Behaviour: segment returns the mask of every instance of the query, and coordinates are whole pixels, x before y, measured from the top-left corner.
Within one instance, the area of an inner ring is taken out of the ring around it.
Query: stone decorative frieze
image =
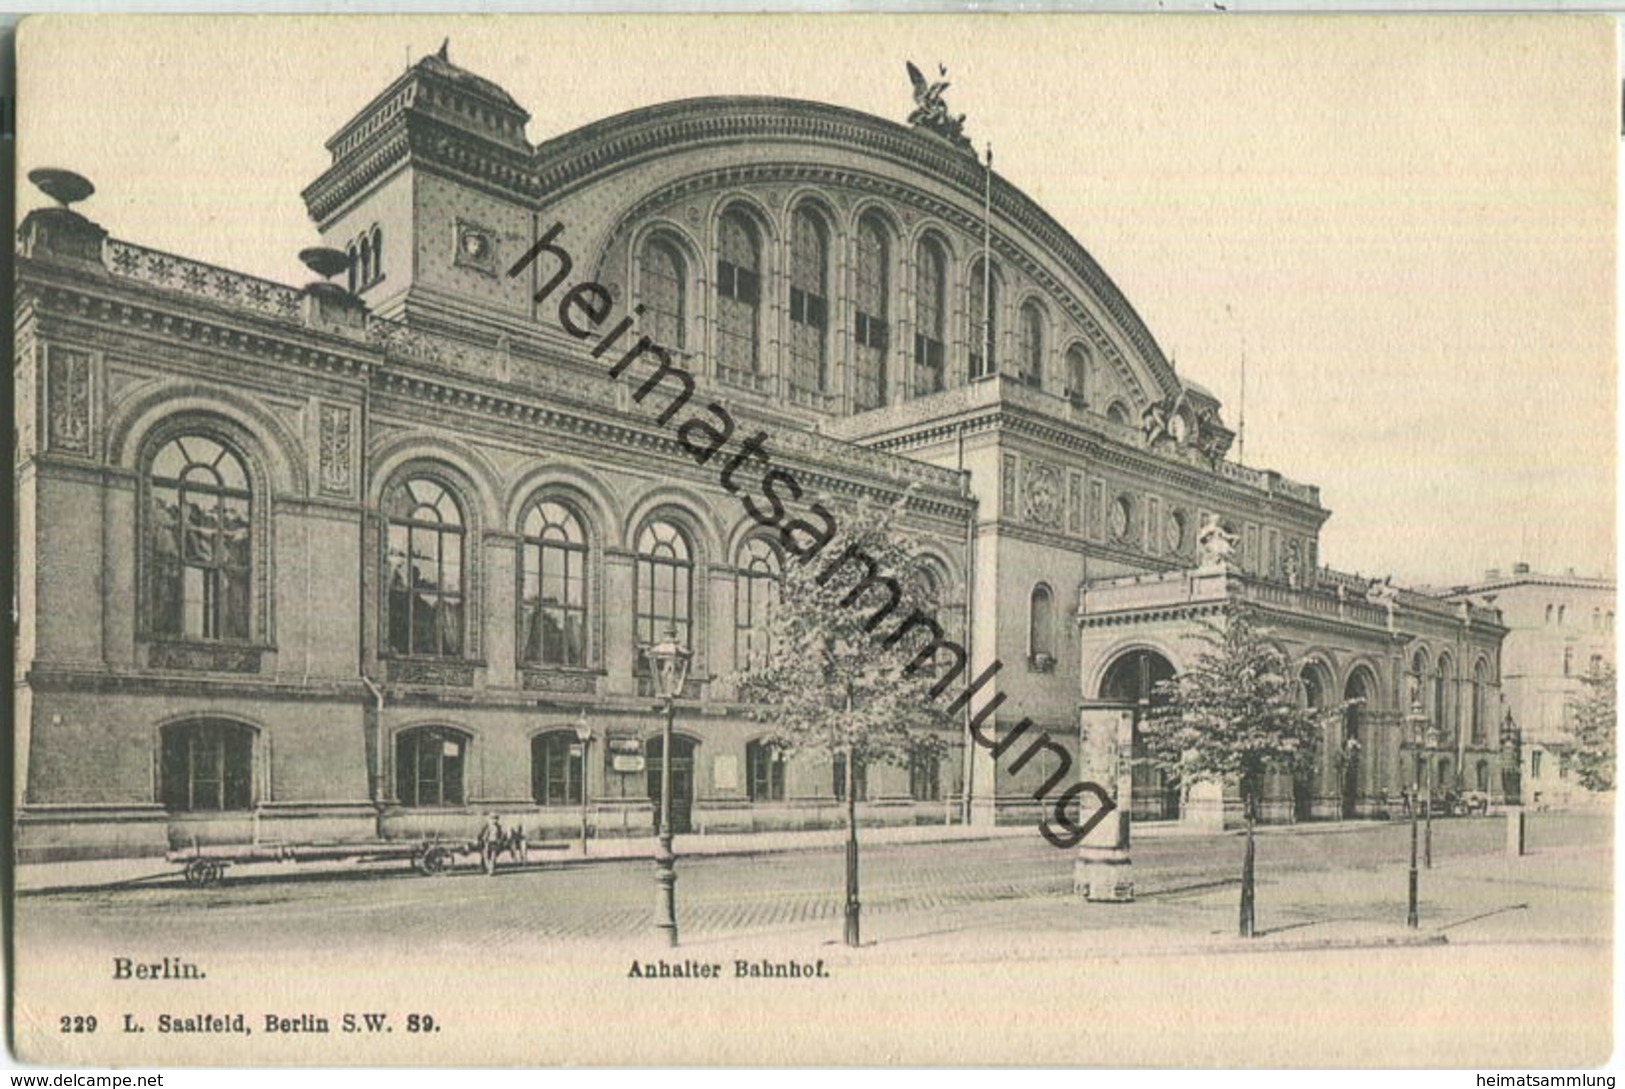
[[[91,418],[90,387],[90,354],[83,351],[52,346],[48,353],[47,394],[48,447],[54,451],[86,454],[90,452]]]
[[[525,690],[577,694],[595,694],[597,690],[598,678],[596,674],[553,670],[532,670],[528,669],[523,672],[522,685]]]
[[[1074,535],[1081,536],[1084,532],[1084,479],[1082,473],[1070,472],[1068,476],[1068,531]]]
[[[322,493],[338,496],[350,496],[353,492],[353,454],[355,447],[353,432],[353,412],[349,407],[338,405],[322,405],[319,414],[319,483]]]
[[[300,292],[295,288],[110,238],[105,244],[104,259],[108,270],[117,275],[202,297],[227,305],[245,307],[270,316],[293,320],[300,316]]]
[[[1062,523],[1064,504],[1063,484],[1060,471],[1054,466],[1043,462],[1028,461],[1023,489],[1024,511],[1027,520],[1042,526],[1059,529]]]
[[[474,667],[471,663],[456,661],[429,661],[397,659],[388,661],[387,676],[390,681],[399,683],[454,687],[472,687],[474,680]]]
[[[261,653],[258,648],[191,644],[153,643],[149,651],[148,666],[152,669],[237,673],[258,673],[261,668]]]

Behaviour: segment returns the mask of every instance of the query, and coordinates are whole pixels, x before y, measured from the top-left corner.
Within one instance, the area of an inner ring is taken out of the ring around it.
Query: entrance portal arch
[[[1167,702],[1165,697],[1156,692],[1156,685],[1173,679],[1176,673],[1173,665],[1163,654],[1148,648],[1137,648],[1120,653],[1109,665],[1102,676],[1098,696],[1101,701],[1129,706],[1133,709],[1132,753],[1132,819],[1137,820],[1177,819],[1180,815],[1182,786],[1179,780],[1146,763],[1148,754],[1142,733],[1142,724],[1154,706]]]

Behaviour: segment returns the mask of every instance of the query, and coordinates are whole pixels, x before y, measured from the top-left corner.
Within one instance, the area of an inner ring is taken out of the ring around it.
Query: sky
[[[1322,535],[1322,563],[1414,584],[1459,585],[1521,560],[1543,570],[1612,575],[1615,555],[1617,130],[1620,90],[1612,19],[1511,17],[693,16],[29,18],[18,36],[18,171],[57,165],[88,175],[98,192],[79,209],[120,238],[292,284],[310,279],[295,254],[318,240],[298,193],[330,164],[323,143],[412,61],[449,41],[452,61],[500,84],[530,112],[533,143],[623,110],[701,94],[769,94],[819,100],[903,121],[913,105],[904,62],[948,66],[948,102],[978,146],[993,144],[997,171],[1046,207],[1112,277],[1182,374],[1218,394],[1231,427],[1240,423],[1245,359],[1245,463],[1317,485],[1332,515]],[[20,180],[19,213],[49,202]]]

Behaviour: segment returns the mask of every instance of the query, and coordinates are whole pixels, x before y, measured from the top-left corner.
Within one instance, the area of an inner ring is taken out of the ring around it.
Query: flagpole
[[[991,198],[993,154],[990,141],[986,146],[986,164],[984,194],[983,266],[983,288],[981,333],[983,341],[983,361],[981,378],[994,373],[991,316]]]
[[[1241,338],[1241,347],[1240,401],[1238,419],[1238,447],[1237,458],[1238,464],[1245,464],[1245,418],[1246,396],[1246,346],[1245,331],[1243,328]]]

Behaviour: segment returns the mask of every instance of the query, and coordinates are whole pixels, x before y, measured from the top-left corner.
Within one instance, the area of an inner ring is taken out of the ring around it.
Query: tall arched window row
[[[465,625],[463,567],[465,527],[462,509],[447,487],[428,477],[412,477],[395,486],[386,498],[387,538],[387,639],[389,652],[400,655],[452,657],[463,654]]]
[[[1066,384],[1065,396],[1077,406],[1082,407],[1086,405],[1089,370],[1089,352],[1081,345],[1073,345],[1068,351],[1066,357]]]
[[[1020,368],[1020,378],[1026,384],[1034,388],[1042,388],[1045,350],[1045,318],[1041,309],[1035,302],[1029,301],[1022,306],[1020,317],[1020,339],[1018,364]]]
[[[792,215],[790,274],[790,319],[791,323],[789,381],[793,391],[819,392],[827,388],[826,351],[828,316],[828,232],[821,217],[811,209],[802,206]]]
[[[255,733],[251,727],[229,721],[207,719],[174,724],[163,729],[160,743],[161,753],[160,780],[163,804],[171,812],[202,812],[248,810],[255,804],[253,785],[253,754]]]
[[[679,251],[670,241],[657,235],[645,240],[639,264],[640,276],[640,301],[645,308],[641,318],[641,327],[654,342],[664,347],[682,349],[686,347],[687,277],[686,265]]]
[[[1471,696],[1472,700],[1470,729],[1473,744],[1479,745],[1486,744],[1489,713],[1488,705],[1489,685],[1488,665],[1483,660],[1479,660],[1474,667]]]
[[[973,380],[994,374],[997,370],[997,332],[1000,288],[996,267],[988,266],[980,259],[971,266],[969,287],[968,314],[970,329],[969,377]]]
[[[470,739],[462,732],[442,727],[419,727],[403,731],[397,735],[395,749],[396,799],[401,805],[412,807],[434,807],[466,805],[466,771]]]
[[[639,532],[636,542],[636,597],[635,616],[636,638],[640,644],[652,644],[665,639],[668,629],[675,629],[677,642],[693,649],[693,551],[688,539],[681,529],[669,521],[657,520],[648,524]],[[646,667],[640,660],[639,669]]]
[[[529,508],[522,529],[522,558],[521,619],[524,644],[523,660],[528,664],[579,666],[587,663],[587,542],[580,519],[569,509],[556,501],[539,501]]]
[[[771,621],[779,596],[781,569],[780,557],[771,544],[760,538],[754,538],[746,543],[741,557],[736,595],[736,661],[741,669],[765,667],[771,650]]]
[[[1434,723],[1438,730],[1443,743],[1451,743],[1457,725],[1453,659],[1442,653],[1436,664],[1433,677],[1434,687],[1432,709]]]
[[[211,438],[192,433],[169,441],[155,455],[149,477],[150,626],[154,634],[187,639],[247,641],[250,636],[253,495],[243,460],[234,450]]]
[[[859,411],[883,406],[889,400],[886,379],[886,357],[889,340],[888,306],[889,288],[889,248],[884,227],[872,216],[865,216],[859,222],[857,236],[855,343],[855,407]]]
[[[917,284],[915,309],[914,374],[913,388],[915,395],[925,395],[946,389],[945,352],[948,301],[947,286],[947,258],[941,244],[932,238],[924,238],[918,245],[916,267]]]
[[[760,240],[754,225],[740,212],[730,211],[723,215],[719,224],[717,270],[717,350],[719,366],[738,375],[757,371],[759,364],[758,339],[758,317],[761,289]]]

